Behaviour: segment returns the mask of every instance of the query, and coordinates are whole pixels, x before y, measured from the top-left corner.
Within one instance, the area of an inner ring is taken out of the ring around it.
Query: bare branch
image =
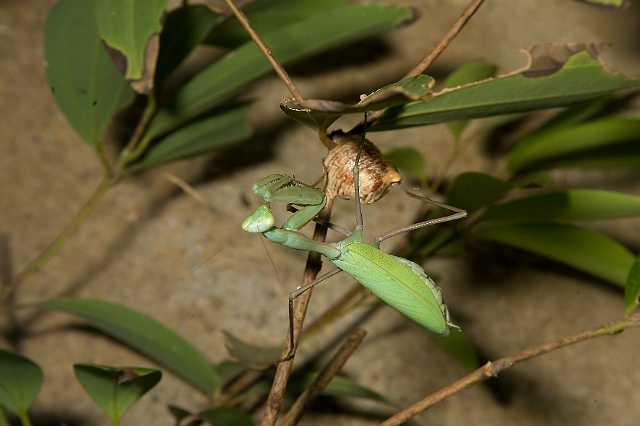
[[[423,73],[441,54],[449,45],[454,38],[459,34],[466,24],[476,12],[485,0],[472,0],[454,24],[438,43],[435,48],[418,63],[405,77],[412,77]]]
[[[278,364],[261,422],[261,426],[271,426],[275,424],[278,414],[282,407],[284,399],[284,395],[290,374],[292,370],[295,353],[293,351],[293,356],[289,359],[282,361]],[[308,305],[313,291],[309,290],[296,299],[293,314],[293,345],[297,348],[304,321]],[[311,283],[317,277],[322,265],[319,253],[310,252],[308,256],[303,277],[303,284]],[[316,223],[314,231],[314,240],[319,241],[325,241],[328,227],[323,223],[329,222],[332,208],[332,203],[328,203],[319,215],[319,223]],[[282,357],[286,357],[291,351],[289,339],[287,338],[282,351]]]
[[[304,99],[284,68],[279,63],[275,58],[269,48],[257,33],[251,26],[249,21],[245,14],[234,4],[233,0],[225,0],[227,4],[241,24],[245,29],[271,64],[278,76],[288,89],[297,102],[303,102]]]
[[[510,356],[501,358],[495,361],[487,363],[466,376],[435,392],[394,415],[381,424],[381,426],[390,426],[402,424],[439,402],[470,386],[496,376],[503,371],[518,363],[547,353],[558,349],[601,336],[616,334],[628,328],[640,325],[640,312],[624,320],[602,326],[574,335],[547,342]]]
[[[296,425],[302,416],[304,409],[321,391],[325,389],[338,372],[342,369],[344,365],[362,342],[366,335],[366,331],[358,328],[354,330],[329,362],[318,375],[312,384],[300,395],[282,421],[283,426],[291,426]]]

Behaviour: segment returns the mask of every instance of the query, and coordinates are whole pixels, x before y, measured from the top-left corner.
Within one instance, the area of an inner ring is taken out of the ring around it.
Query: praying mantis
[[[295,353],[293,330],[293,303],[298,296],[340,272],[345,272],[389,305],[424,327],[440,335],[447,335],[450,327],[458,328],[451,320],[440,289],[421,266],[407,259],[386,253],[380,249],[381,242],[397,235],[428,226],[464,218],[468,214],[464,210],[428,199],[432,203],[453,213],[445,216],[427,220],[387,232],[370,240],[365,239],[360,192],[360,176],[359,163],[366,140],[363,135],[352,169],[356,218],[355,228],[350,232],[344,230],[338,231],[346,235],[344,239],[328,243],[315,241],[298,231],[314,219],[327,203],[327,197],[324,192],[286,175],[274,174],[264,177],[253,184],[252,191],[265,201],[242,222],[242,230],[252,233],[259,233],[272,242],[289,248],[320,253],[338,268],[322,275],[312,282],[298,287],[289,294],[289,358]],[[282,226],[276,226],[270,203],[283,203],[297,206],[298,210],[289,217]]]

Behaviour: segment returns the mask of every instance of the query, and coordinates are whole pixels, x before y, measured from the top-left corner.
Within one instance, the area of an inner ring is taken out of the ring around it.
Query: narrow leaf
[[[426,182],[427,178],[426,168],[424,159],[421,153],[414,148],[406,147],[401,147],[387,151],[384,155],[384,159],[397,168],[404,177],[410,181],[418,181],[421,185]]]
[[[131,166],[132,171],[152,168],[159,164],[200,154],[227,146],[231,144],[245,140],[251,136],[251,130],[247,123],[247,115],[249,106],[245,105],[231,107],[220,113],[193,123],[161,139],[159,143],[151,148],[146,156],[139,162]]]
[[[349,397],[366,399],[384,403],[390,405],[394,405],[389,400],[379,393],[365,386],[359,384],[348,377],[340,375],[336,375],[321,393],[321,395],[339,398],[345,398]],[[294,375],[291,380],[289,391],[294,395],[300,394],[311,386],[318,376],[318,372],[307,372],[309,373]]]
[[[111,60],[98,36],[95,15],[95,0],[59,0],[49,12],[45,30],[45,52],[48,83],[58,106],[65,115],[70,124],[87,143],[95,147],[102,142],[108,125],[114,113],[133,99],[134,93]]]
[[[306,57],[337,45],[387,31],[413,17],[411,9],[385,7],[377,5],[366,6],[349,6],[335,9],[283,27],[278,30],[264,35],[264,41],[271,49],[274,56],[283,64]],[[271,66],[252,41],[244,44],[227,55],[221,60],[210,66],[187,83],[178,94],[174,103],[158,113],[152,122],[149,131],[149,135],[156,135],[177,127],[185,121],[217,105],[249,83],[271,71]]]
[[[492,79],[434,93],[430,99],[411,103],[402,106],[389,109],[369,130],[377,131],[432,124],[450,121],[563,106],[603,96],[618,90],[640,87],[640,80],[628,78],[622,75],[607,72],[590,46],[578,45],[550,45],[538,46],[530,51],[530,66],[518,72],[506,74]]]
[[[624,142],[636,142],[640,137],[640,118],[632,118],[612,117],[591,121],[586,123],[568,127],[559,127],[549,131],[538,133],[521,141],[508,155],[508,167],[514,173],[533,168],[544,168],[554,164],[556,160],[562,160],[598,149],[600,154],[615,153]]]
[[[344,7],[346,0],[297,0],[293,2],[289,0],[256,0],[242,8],[255,31],[262,36],[291,24],[340,7]],[[227,48],[235,48],[251,39],[246,31],[232,15],[222,24],[217,26],[206,39],[206,43]]]
[[[597,190],[575,189],[577,190],[559,191],[533,195],[493,206],[489,209],[483,219],[484,221],[517,222],[572,221],[604,220],[640,216],[640,197],[614,192]]]
[[[631,4],[629,0],[577,0],[588,4],[599,7],[618,8],[627,7]]]
[[[502,197],[510,190],[511,186],[506,182],[487,174],[476,172],[467,172],[461,174],[457,177],[448,193],[448,203],[452,205],[466,210],[471,213],[498,200]]]
[[[455,88],[466,84],[483,80],[494,76],[497,70],[495,65],[483,62],[472,62],[463,65],[449,75],[444,82],[444,87],[449,88]],[[470,121],[467,120],[449,122],[447,125],[456,140],[458,140]]]
[[[102,410],[111,417],[112,421],[117,424],[126,411],[159,382],[163,374],[158,370],[134,367],[120,368],[90,364],[74,364],[74,373],[77,380],[98,406]]]
[[[246,342],[240,339],[229,332],[225,331],[225,345],[230,355],[243,366],[250,368],[260,369],[268,367],[275,364],[280,360],[281,354],[281,347],[266,347],[254,345]]]
[[[139,91],[145,93],[149,91],[153,85],[155,68],[159,47],[159,41],[158,36],[162,28],[162,22],[168,0],[146,0],[143,5],[137,0],[96,0],[96,16],[99,35],[109,47],[122,54],[126,62],[126,73],[125,78],[136,81],[134,87]]]
[[[624,299],[625,305],[625,316],[631,315],[640,304],[640,258],[636,258],[628,274],[625,287],[625,295]]]
[[[170,369],[187,381],[208,394],[218,383],[219,379],[203,354],[175,332],[153,319],[147,316],[120,305],[99,300],[87,299],[53,299],[39,305],[41,309],[62,312],[79,317],[98,329],[122,341],[154,360]]]
[[[546,223],[546,224],[529,223],[525,224],[511,224],[488,226],[482,226],[473,233],[476,237],[484,240],[488,240],[525,250],[570,266],[576,269],[596,276],[621,287],[625,286],[628,274],[634,260],[633,256],[626,247],[601,233],[567,224]]]
[[[192,416],[192,413],[180,407],[175,405],[170,404],[166,407],[174,419],[175,421],[175,426],[182,426],[183,421]]]
[[[404,104],[411,100],[419,99],[427,95],[434,81],[431,77],[424,75],[413,76],[385,86],[362,98],[357,104],[347,104],[336,101],[311,99],[299,103],[292,99],[287,99],[281,103],[280,107],[286,114],[303,123],[322,129],[326,129],[342,115],[380,110],[399,104]]]
[[[458,360],[466,369],[473,370],[479,367],[479,361],[473,344],[461,330],[451,328],[448,336],[440,336],[431,334],[441,348]]]
[[[27,358],[12,352],[0,349],[0,409],[4,407],[18,416],[25,414],[39,393],[43,382],[43,374],[41,368],[36,364]]]

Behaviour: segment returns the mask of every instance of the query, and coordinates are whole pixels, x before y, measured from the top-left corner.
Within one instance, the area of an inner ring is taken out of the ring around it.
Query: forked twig
[[[261,426],[270,426],[274,425],[284,402],[284,395],[290,374],[292,370],[295,352],[293,352],[291,358],[282,361],[278,364],[272,385],[261,421]],[[311,289],[296,299],[293,312],[293,321],[292,325],[293,339],[293,346],[297,347],[299,340],[311,295],[313,294]],[[303,277],[303,284],[308,284],[315,280],[322,266],[320,254],[315,252],[309,252]],[[316,223],[314,231],[313,239],[317,241],[325,241],[328,227],[323,223],[329,222],[332,208],[332,204],[328,203],[319,215],[320,223]],[[286,357],[291,351],[289,339],[287,339],[282,352],[282,356]]]
[[[472,0],[451,28],[445,34],[433,50],[429,53],[410,71],[406,74],[405,78],[416,76],[423,73],[442,53],[449,45],[454,38],[459,34],[466,24],[476,12],[485,0]]]
[[[578,334],[546,342],[510,356],[504,357],[492,362],[491,361],[460,379],[429,395],[386,420],[380,426],[390,426],[402,424],[439,402],[470,386],[496,376],[503,371],[518,363],[558,349],[601,336],[619,333],[626,329],[640,325],[640,312],[627,319],[588,330]]]
[[[299,396],[289,411],[284,417],[282,424],[284,426],[291,426],[296,425],[302,416],[304,409],[320,392],[324,390],[335,376],[343,367],[346,362],[360,345],[367,334],[365,330],[359,328],[354,330],[329,362],[318,375],[311,385]]]
[[[278,76],[289,90],[291,94],[298,103],[303,102],[304,99],[284,68],[278,62],[273,55],[270,49],[252,27],[246,15],[234,4],[233,0],[225,0],[227,4],[241,24],[271,64]]]

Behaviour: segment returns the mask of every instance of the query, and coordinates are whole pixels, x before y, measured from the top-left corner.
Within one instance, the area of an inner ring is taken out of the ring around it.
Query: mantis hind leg
[[[388,232],[375,238],[375,244],[378,245],[383,241],[398,235],[428,226],[451,221],[461,219],[467,216],[467,211],[462,209],[439,202],[421,194],[416,193],[407,188],[404,188],[405,192],[410,196],[424,201],[454,213],[445,216],[423,221],[395,230]]]
[[[335,269],[324,274],[315,280],[298,288],[289,294],[288,298],[289,322],[289,337],[288,352],[279,362],[291,360],[296,352],[296,345],[294,333],[294,303],[295,299],[307,291],[331,277],[341,272],[341,269]]]

